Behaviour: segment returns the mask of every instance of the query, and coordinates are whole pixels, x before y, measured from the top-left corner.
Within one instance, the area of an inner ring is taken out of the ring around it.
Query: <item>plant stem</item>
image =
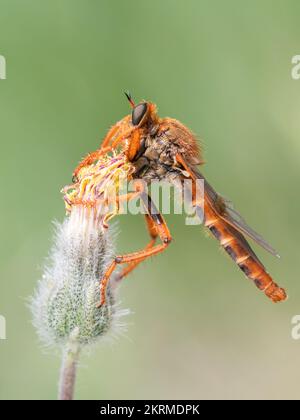
[[[80,348],[78,343],[74,337],[70,337],[70,339],[65,348],[63,354],[62,364],[60,374],[59,387],[59,391],[58,400],[73,400],[76,378],[77,366],[80,352]]]

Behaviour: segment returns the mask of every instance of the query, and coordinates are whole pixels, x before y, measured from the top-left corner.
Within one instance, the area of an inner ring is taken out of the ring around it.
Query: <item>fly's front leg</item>
[[[99,150],[96,150],[96,151],[89,153],[78,165],[75,169],[72,176],[72,180],[73,182],[77,182],[77,177],[80,170],[85,166],[90,165],[99,158]]]
[[[76,179],[79,172],[84,166],[91,165],[95,161],[105,154],[108,153],[118,146],[119,143],[132,133],[132,128],[124,130],[119,134],[121,128],[121,124],[119,123],[112,127],[108,132],[103,141],[99,149],[95,151],[88,154],[79,164],[74,170],[73,175],[74,182],[76,182]],[[128,118],[126,117],[123,123],[127,123],[126,122]]]
[[[111,128],[108,132],[103,141],[100,147],[100,152],[103,149],[107,148],[109,145],[109,144],[113,138],[117,133],[119,129],[118,123],[112,127]]]
[[[118,131],[120,131],[123,125],[128,124],[129,120],[130,120],[130,116],[128,116],[126,117],[110,128],[110,129],[106,135],[101,145],[99,150],[103,152],[110,144],[113,139],[118,133]]]
[[[75,169],[73,173],[74,182],[75,181],[80,170],[85,166],[90,165],[95,161],[100,158],[100,156],[111,151],[111,146],[109,146],[109,144],[112,139],[117,133],[119,129],[118,123],[109,130],[102,143],[99,149],[95,151],[88,154],[79,164]]]
[[[138,251],[128,254],[115,257],[114,261],[111,264],[104,275],[100,283],[100,302],[98,306],[99,307],[106,303],[106,290],[110,277],[118,264],[128,264],[128,267],[135,267],[138,263],[151,256],[158,254],[166,249],[172,240],[169,230],[161,214],[159,213],[151,199],[143,190],[140,195],[140,196],[148,212],[148,214],[151,219],[151,230],[154,236],[154,229],[156,230],[155,235],[159,236],[162,242],[161,244],[154,246],[146,247],[144,250]]]

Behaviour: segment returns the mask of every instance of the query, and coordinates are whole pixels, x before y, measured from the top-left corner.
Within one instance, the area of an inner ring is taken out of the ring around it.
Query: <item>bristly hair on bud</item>
[[[104,215],[100,215],[96,207],[74,206],[62,224],[56,223],[55,239],[47,267],[31,301],[31,309],[33,316],[33,321],[42,342],[49,346],[58,346],[62,349],[63,355],[59,386],[58,400],[73,400],[78,359],[82,349],[88,347],[117,329],[124,328],[124,324],[119,321],[122,316],[127,315],[129,311],[119,310],[116,304],[116,285],[112,280],[107,289],[106,304],[97,309],[100,296],[100,281],[112,258],[113,247],[112,238],[108,236],[110,231],[103,226],[103,219]]]
[[[80,347],[93,343],[119,324],[118,319],[127,311],[117,311],[115,286],[113,280],[107,290],[107,302],[100,308],[96,308],[99,300],[99,282],[112,258],[112,240],[109,236],[109,230],[104,228],[95,213],[95,209],[75,206],[62,224],[56,223],[56,231],[54,243],[50,256],[48,265],[33,297],[31,303],[34,324],[42,341],[48,345],[66,345],[70,339],[77,342]]]

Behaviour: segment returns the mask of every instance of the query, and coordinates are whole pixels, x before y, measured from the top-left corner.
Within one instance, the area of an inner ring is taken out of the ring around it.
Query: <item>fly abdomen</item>
[[[235,229],[226,223],[213,212],[206,209],[205,225],[219,242],[226,252],[250,280],[274,302],[284,301],[287,297],[287,296],[284,290],[277,285],[266,271],[263,265],[259,260],[244,237]]]

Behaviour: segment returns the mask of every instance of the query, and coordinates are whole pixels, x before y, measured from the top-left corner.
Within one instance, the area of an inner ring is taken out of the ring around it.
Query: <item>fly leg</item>
[[[149,227],[151,230],[151,235],[153,235],[153,239],[145,249],[131,253],[115,257],[115,258],[107,270],[100,282],[100,300],[98,307],[102,306],[106,300],[106,290],[110,277],[118,264],[129,264],[125,269],[126,270],[131,267],[130,271],[140,262],[149,257],[158,254],[167,248],[172,239],[168,228],[162,216],[158,211],[148,194],[141,190],[140,196],[147,210],[149,219]],[[159,237],[162,243],[154,246],[154,237]],[[123,276],[124,272],[120,275]]]
[[[124,140],[132,133],[133,129],[131,128],[122,132],[118,135],[117,135],[120,130],[120,125],[116,124],[109,130],[101,145],[99,149],[95,151],[88,154],[79,164],[75,169],[73,173],[73,177],[75,181],[80,170],[85,166],[90,165],[95,161],[105,154],[111,151],[116,147],[117,147],[120,142]]]
[[[152,219],[147,213],[145,217],[147,228],[150,235],[150,241],[144,249],[145,250],[147,250],[153,248],[156,242],[158,235],[157,229],[155,224]],[[144,259],[140,259],[130,263],[125,267],[117,278],[118,279],[115,280],[120,281],[125,277],[139,265],[143,260]]]

